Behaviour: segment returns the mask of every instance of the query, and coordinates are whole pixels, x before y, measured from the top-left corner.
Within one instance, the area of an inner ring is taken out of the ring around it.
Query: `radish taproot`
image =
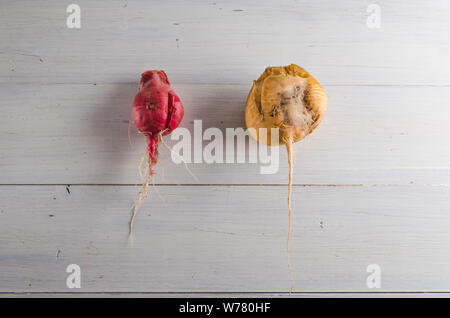
[[[147,147],[138,169],[142,179],[142,188],[137,199],[132,208],[132,213],[129,225],[129,233],[132,234],[133,222],[137,211],[141,202],[147,195],[148,187],[154,172],[154,168],[157,162],[158,141],[162,136],[170,133],[179,126],[184,114],[184,108],[178,96],[172,89],[167,76],[165,72],[161,70],[151,70],[144,72],[141,76],[139,91],[133,100],[132,109],[132,117],[136,127],[147,139]],[[142,167],[144,162],[148,153],[148,176],[143,178]]]
[[[245,118],[247,128],[254,128],[248,131],[257,141],[272,146],[285,145],[287,150],[289,166],[288,202],[289,220],[289,225],[286,250],[292,293],[293,285],[293,276],[290,264],[290,242],[292,213],[291,206],[292,181],[293,169],[293,157],[292,144],[306,137],[321,123],[327,107],[327,98],[323,88],[307,71],[294,64],[282,67],[267,67],[262,75],[253,84],[246,101]],[[272,145],[271,128],[278,128],[279,138]],[[266,129],[265,135],[260,135],[260,128]]]

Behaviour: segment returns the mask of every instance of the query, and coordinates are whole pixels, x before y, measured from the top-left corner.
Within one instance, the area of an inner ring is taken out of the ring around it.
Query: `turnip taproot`
[[[293,168],[293,157],[292,144],[302,139],[312,132],[321,122],[327,107],[327,98],[323,88],[307,71],[294,64],[282,67],[267,67],[263,74],[253,84],[248,96],[246,104],[245,117],[246,124],[250,134],[258,141],[270,145],[285,145],[287,150],[289,165],[288,203],[289,217],[289,227],[287,241],[287,258],[292,292],[293,286],[293,276],[290,264],[290,241],[292,212],[291,207],[292,180]],[[279,138],[272,144],[271,139],[271,128],[279,128]],[[266,128],[266,134],[260,136],[260,128]]]
[[[129,225],[130,236],[132,234],[133,222],[138,208],[143,198],[147,197],[148,186],[154,173],[154,168],[157,162],[158,141],[161,136],[168,134],[178,127],[184,115],[184,108],[179,98],[172,89],[165,72],[160,70],[145,71],[141,76],[139,91],[135,97],[132,106],[132,117],[135,124],[139,131],[147,137],[147,148],[139,166],[139,172],[142,178],[142,165],[148,153],[148,165],[149,169],[148,176],[142,180],[143,184],[138,198],[135,202],[132,208],[132,214]]]

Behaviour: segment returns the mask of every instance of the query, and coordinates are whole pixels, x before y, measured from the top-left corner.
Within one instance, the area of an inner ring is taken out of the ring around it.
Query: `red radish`
[[[141,76],[139,91],[134,99],[132,107],[132,117],[135,124],[139,131],[147,137],[148,146],[139,166],[139,172],[142,176],[141,170],[142,162],[148,154],[148,160],[149,170],[148,177],[143,182],[143,186],[138,198],[133,206],[132,215],[130,222],[130,235],[132,232],[132,227],[134,218],[137,210],[143,198],[147,197],[147,189],[154,172],[154,168],[157,161],[157,157],[158,139],[162,136],[168,134],[178,127],[184,115],[184,108],[179,98],[171,87],[165,72],[161,70],[152,70],[144,72]]]

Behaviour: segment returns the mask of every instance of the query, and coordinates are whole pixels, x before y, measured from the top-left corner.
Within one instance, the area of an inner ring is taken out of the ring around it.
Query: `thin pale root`
[[[148,158],[147,164],[145,164],[145,159],[148,153],[147,149],[142,157],[140,163],[138,167],[138,171],[142,182],[142,187],[139,193],[138,197],[134,203],[131,208],[131,217],[129,223],[129,238],[130,242],[133,242],[133,226],[135,217],[143,199],[147,197],[148,191],[148,187],[150,183],[152,177],[150,173],[146,174],[149,176],[146,178],[144,177],[144,173],[150,165],[151,161],[150,155]]]
[[[292,188],[293,170],[293,165],[292,142],[290,141],[286,143],[286,147],[288,156],[289,168],[289,174],[288,197],[289,220],[286,250],[288,267],[291,284],[289,295],[291,295],[294,288],[294,284],[293,273],[291,266],[290,259],[290,238],[292,227],[292,220],[293,214],[292,216],[291,201]]]
[[[138,166],[138,170],[142,185],[140,192],[138,197],[134,203],[131,208],[131,215],[129,223],[129,242],[132,243],[133,241],[133,226],[136,215],[141,204],[143,199],[147,197],[148,193],[148,189],[152,178],[153,172],[146,170],[151,168],[152,159],[149,152],[147,147],[146,151],[142,157],[140,162]],[[175,153],[177,155],[164,141],[162,138],[162,134],[166,131],[164,130],[157,135],[159,140],[171,153]],[[184,164],[186,169],[191,176],[197,181],[197,178],[192,172],[187,165],[186,161],[180,156]],[[157,193],[164,202],[158,191]],[[148,153],[148,159],[146,162],[147,155]],[[153,184],[154,188],[155,186],[154,182]],[[144,175],[147,174],[147,177]]]

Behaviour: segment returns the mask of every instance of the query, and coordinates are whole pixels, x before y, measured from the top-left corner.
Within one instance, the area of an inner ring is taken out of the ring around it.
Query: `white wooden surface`
[[[154,186],[136,221],[134,247],[126,246],[128,210],[138,191],[136,166],[145,147],[143,138],[131,127],[131,145],[128,139],[131,100],[136,92],[139,75],[145,69],[164,68],[186,107],[182,126],[192,130],[194,119],[203,119],[203,128],[244,127],[243,112],[246,95],[252,83],[267,65],[282,65],[294,62],[308,69],[324,86],[329,98],[329,108],[321,128],[296,146],[293,207],[296,214],[292,245],[292,258],[297,296],[316,292],[343,295],[372,292],[366,285],[366,266],[375,262],[382,267],[382,288],[376,292],[440,293],[450,292],[450,235],[450,190],[449,103],[450,3],[446,1],[381,1],[381,29],[368,29],[366,8],[371,1],[341,1],[163,1],[77,1],[82,11],[82,28],[78,30],[66,28],[66,4],[58,1],[3,1],[0,6],[0,284],[0,295],[75,292],[65,287],[66,266],[74,262],[82,267],[82,288],[76,292],[114,293],[133,292],[147,296],[199,292],[205,297],[225,293],[260,292],[283,296],[289,287],[285,256],[287,160],[283,150],[280,157],[280,171],[274,175],[261,175],[257,164],[190,164],[199,181],[193,180],[182,166],[172,163],[167,150],[162,148]]]

